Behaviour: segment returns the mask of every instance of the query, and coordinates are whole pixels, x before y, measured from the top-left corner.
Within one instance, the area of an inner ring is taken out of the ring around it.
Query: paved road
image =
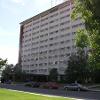
[[[86,100],[100,100],[100,92],[95,92],[87,91],[89,92],[75,91],[71,91],[57,90],[45,89],[33,88],[25,87],[22,85],[16,85],[4,84],[0,84],[1,89],[2,88],[5,88],[10,89],[23,91],[28,92],[40,93],[45,94],[54,95],[67,97],[71,97],[78,98]]]

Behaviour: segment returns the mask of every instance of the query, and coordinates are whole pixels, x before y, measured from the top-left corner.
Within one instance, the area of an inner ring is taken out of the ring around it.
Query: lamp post
[[[12,77],[13,83],[15,80],[15,74],[13,68],[12,70]]]

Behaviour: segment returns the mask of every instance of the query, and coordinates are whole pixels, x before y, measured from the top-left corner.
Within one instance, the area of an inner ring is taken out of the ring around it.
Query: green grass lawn
[[[50,97],[41,95],[31,94],[23,92],[19,92],[5,89],[1,89],[0,87],[0,100],[73,100],[75,99],[71,99],[62,97]]]

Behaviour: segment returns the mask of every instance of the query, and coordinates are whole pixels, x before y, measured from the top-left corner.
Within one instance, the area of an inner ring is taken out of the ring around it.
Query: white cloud
[[[63,2],[65,0],[51,0],[51,6],[55,6]]]
[[[15,39],[16,35],[16,34],[4,31],[4,30],[1,26],[0,28],[0,58],[6,59],[7,58],[8,59],[8,63],[11,64],[16,64],[18,59],[18,40]]]
[[[25,0],[10,0],[14,3],[21,4],[23,7],[25,4]]]
[[[8,58],[6,59],[8,59],[8,63],[11,64],[16,64],[18,60],[18,48],[13,46],[0,46],[0,57],[4,59]]]
[[[9,12],[9,14],[14,14],[15,17],[16,15],[16,17],[20,14],[20,10],[18,10],[19,8],[24,6],[24,2],[22,1],[18,2],[14,2],[18,0],[1,0],[0,3],[0,9],[1,7],[4,11],[5,9],[5,12]]]
[[[1,25],[0,28],[0,37],[5,36],[13,35],[13,33],[10,33],[6,31],[5,30]]]

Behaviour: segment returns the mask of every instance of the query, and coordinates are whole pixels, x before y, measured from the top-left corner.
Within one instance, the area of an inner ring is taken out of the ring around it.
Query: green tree
[[[78,17],[79,16],[81,16],[83,20],[83,21],[85,24],[85,29],[87,29],[83,32],[89,33],[88,34],[87,33],[90,44],[91,52],[89,54],[89,61],[92,73],[99,73],[95,75],[96,74],[93,74],[94,78],[98,77],[97,76],[98,74],[100,77],[100,5],[99,7],[100,3],[100,0],[74,0],[75,6],[75,7],[72,14],[72,18],[74,19]],[[100,78],[98,79],[99,81],[100,79]]]
[[[7,59],[5,60],[4,61],[1,57],[0,60],[0,69],[7,64]]]
[[[52,68],[49,73],[49,77],[50,81],[57,81],[58,79],[58,73],[57,68]]]
[[[17,63],[15,66],[11,64],[9,65],[7,65],[3,71],[2,74],[2,79],[6,81],[11,80],[16,82],[21,81],[25,81],[26,75],[26,73],[24,72],[22,72],[21,68]]]
[[[6,65],[6,66],[2,73],[2,79],[6,80],[4,81],[12,80],[12,73],[13,65],[12,64],[10,65]]]
[[[68,66],[65,72],[66,80],[66,81],[72,83],[70,82],[75,82],[76,81],[84,83],[88,81],[89,75],[89,70],[87,64],[88,66],[87,62],[84,52],[80,54],[80,52],[76,53],[78,54],[72,54],[70,57],[68,62]]]
[[[26,75],[26,73],[22,71],[21,66],[18,64],[16,64],[13,69],[13,73],[14,77],[13,76],[13,81],[25,81]]]
[[[83,49],[88,47],[89,46],[89,42],[88,35],[87,35],[85,30],[83,29],[79,30],[78,30],[76,34],[75,41],[76,46],[82,50]]]

